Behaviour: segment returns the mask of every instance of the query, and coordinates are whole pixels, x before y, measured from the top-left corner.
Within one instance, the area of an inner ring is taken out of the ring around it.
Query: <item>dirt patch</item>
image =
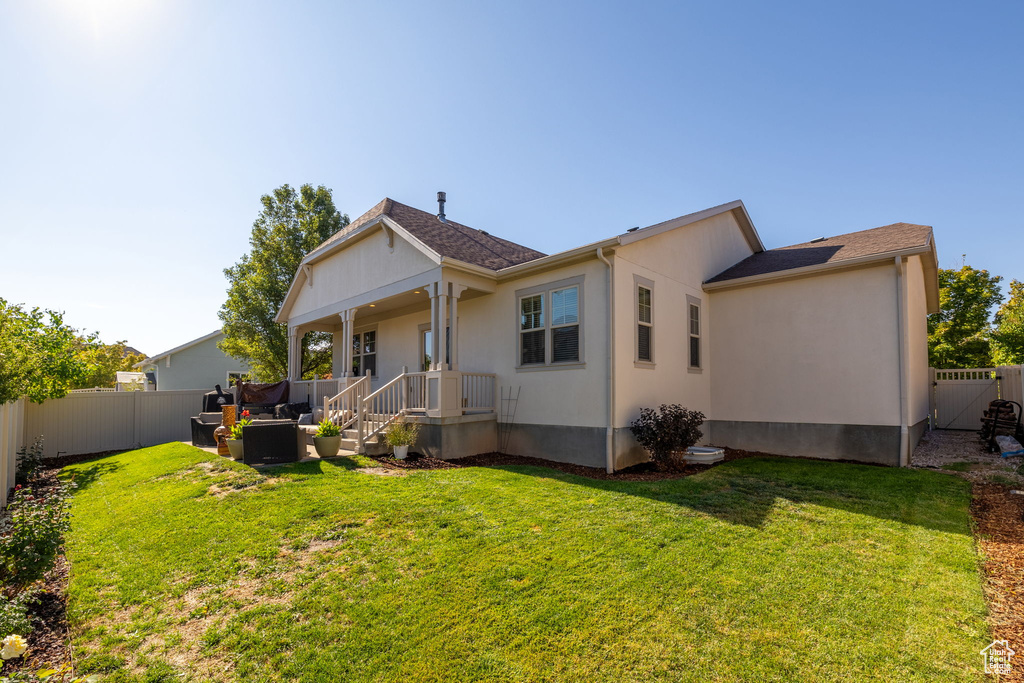
[[[355,471],[361,473],[370,475],[399,477],[407,475],[405,470],[401,468],[375,467],[371,467],[367,468],[356,468]]]
[[[976,542],[983,556],[984,592],[989,608],[989,623],[993,640],[1008,640],[1010,647],[1018,652],[1012,662],[1012,673],[998,680],[1009,682],[1024,682],[1024,495],[1011,494],[1008,486],[989,483],[975,483],[971,511],[976,526]]]

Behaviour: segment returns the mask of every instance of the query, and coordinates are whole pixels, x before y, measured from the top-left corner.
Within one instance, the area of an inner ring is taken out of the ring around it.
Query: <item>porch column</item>
[[[437,326],[438,332],[436,344],[439,349],[435,369],[440,370],[446,370],[448,366],[446,356],[448,351],[447,336],[448,292],[448,283],[442,281],[438,283],[437,308],[437,314],[438,322]]]
[[[458,363],[458,300],[467,288],[467,286],[455,284],[453,283],[451,287],[450,318],[450,360],[449,369],[456,372],[459,368]]]
[[[289,328],[288,358],[287,367],[288,380],[295,381],[301,380],[301,343],[300,328],[297,326]]]
[[[349,360],[351,352],[351,334],[350,313],[347,309],[338,314],[341,321],[341,328],[338,333],[342,337],[341,344],[341,352],[340,365],[342,369],[338,378],[348,378],[351,373],[351,364]],[[344,384],[339,384],[339,388],[348,384]]]
[[[439,357],[438,350],[440,347],[438,331],[440,327],[438,320],[439,313],[438,298],[439,283],[430,283],[428,291],[430,295],[431,311],[431,347],[430,352],[431,356],[430,371],[438,370],[440,368],[438,359]]]

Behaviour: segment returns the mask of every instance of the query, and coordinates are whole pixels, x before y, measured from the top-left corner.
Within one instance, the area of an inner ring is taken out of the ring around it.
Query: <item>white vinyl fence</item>
[[[191,417],[199,414],[206,389],[178,391],[72,393],[61,399],[49,400],[41,404],[25,403],[21,444],[30,445],[39,436],[44,437],[44,456],[49,457],[95,453],[155,445],[172,441],[191,441]]]
[[[17,452],[21,447],[24,410],[25,400],[17,401],[0,405],[0,508],[7,504],[8,493],[15,484],[15,477],[17,457]]]
[[[976,430],[981,428],[981,419],[990,402],[998,398],[1024,404],[1024,366],[1013,365],[991,368],[931,369],[932,383],[932,423],[935,428],[943,429]]]

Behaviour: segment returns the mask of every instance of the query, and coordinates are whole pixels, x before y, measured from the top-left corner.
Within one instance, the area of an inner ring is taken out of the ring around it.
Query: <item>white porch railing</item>
[[[343,430],[348,428],[359,420],[362,410],[363,397],[369,391],[370,379],[367,375],[357,379],[342,391],[332,397],[325,400],[324,405],[324,419],[336,424]]]
[[[462,406],[464,410],[476,412],[492,412],[496,411],[497,400],[495,395],[496,389],[496,375],[487,373],[462,373]]]
[[[450,402],[455,406],[456,414],[496,412],[496,375],[486,373],[462,373],[449,371],[403,372],[370,394],[370,376],[360,377],[338,394],[325,400],[325,417],[342,429],[355,428],[357,435],[357,452],[364,452],[365,444],[401,416],[416,412],[431,416],[453,414],[449,412],[441,412],[441,404]],[[445,398],[440,395],[442,374],[449,376],[449,380],[457,379],[448,390],[459,394]],[[453,374],[461,376],[452,379]]]
[[[301,380],[291,382],[289,395],[292,402],[302,402],[308,399],[311,408],[324,407],[328,399],[337,395],[341,390],[345,388],[345,384],[337,379],[317,379],[315,380]]]

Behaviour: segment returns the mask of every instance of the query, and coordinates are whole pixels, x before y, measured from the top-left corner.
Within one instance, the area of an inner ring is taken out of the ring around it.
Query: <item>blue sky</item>
[[[65,311],[68,322],[154,354],[216,329],[226,284],[221,271],[243,255],[261,195],[286,182],[332,187],[337,207],[354,218],[385,196],[434,211],[436,190],[446,190],[450,218],[550,253],[739,198],[743,200],[768,248],[901,221],[934,225],[942,267],[968,264],[1023,280],[1024,224],[1017,207],[1024,186],[1023,3],[767,2],[645,3],[471,2],[285,3],[170,0],[14,0],[0,3],[0,119],[4,140],[0,154],[0,298]]]

